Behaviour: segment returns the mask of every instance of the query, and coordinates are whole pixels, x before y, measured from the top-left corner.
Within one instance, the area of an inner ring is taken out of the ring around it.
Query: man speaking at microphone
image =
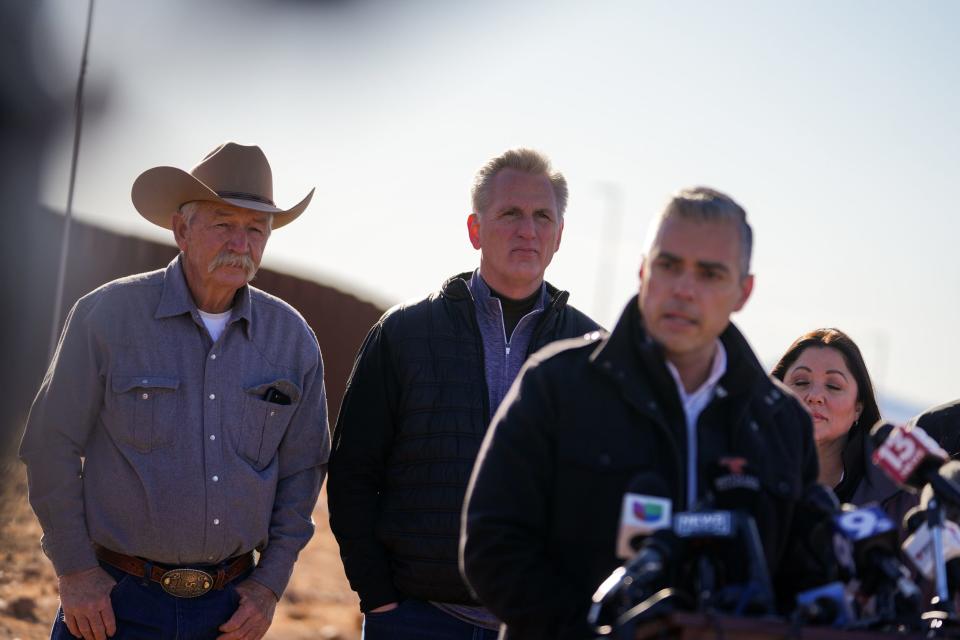
[[[589,634],[585,619],[593,591],[619,563],[616,552],[624,495],[645,492],[636,479],[652,474],[662,481],[648,483],[650,495],[669,499],[675,512],[693,509],[710,490],[709,470],[726,463],[731,474],[749,473],[756,479],[757,495],[748,509],[756,520],[769,569],[780,597],[787,599],[799,584],[786,585],[799,554],[788,554],[795,530],[802,528],[794,510],[806,490],[816,483],[818,469],[810,418],[800,404],[765,373],[744,337],[730,322],[730,315],[744,306],[754,286],[750,268],[752,234],[744,209],[729,197],[712,189],[700,187],[681,191],[672,198],[655,224],[640,271],[640,291],[626,306],[613,332],[557,342],[531,357],[494,418],[474,470],[465,506],[460,558],[466,579],[484,604],[507,625],[507,638],[583,638]]]

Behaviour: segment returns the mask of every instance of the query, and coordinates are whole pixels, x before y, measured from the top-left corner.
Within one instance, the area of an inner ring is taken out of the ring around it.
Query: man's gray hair
[[[660,215],[654,219],[648,236],[646,253],[648,254],[664,222],[673,217],[677,217],[689,220],[714,222],[729,221],[736,224],[740,238],[740,263],[741,277],[749,276],[753,237],[752,229],[747,221],[747,213],[739,204],[726,194],[708,187],[699,186],[684,189],[674,194]]]
[[[568,197],[568,189],[566,180],[562,173],[553,170],[549,157],[539,152],[525,147],[510,150],[488,161],[476,174],[471,192],[473,212],[479,215],[487,210],[492,200],[492,184],[497,173],[503,169],[510,169],[534,175],[543,175],[548,178],[553,189],[557,206],[557,216],[562,219],[566,208]]]
[[[190,226],[195,215],[200,209],[204,201],[192,201],[185,203],[179,208],[179,212],[182,216],[187,226]]]
[[[179,211],[187,225],[190,226],[194,216],[203,206],[213,205],[217,204],[212,201],[195,200],[197,201],[190,201],[180,206]],[[274,216],[271,212],[263,212],[268,214],[268,228],[272,229],[272,224]]]

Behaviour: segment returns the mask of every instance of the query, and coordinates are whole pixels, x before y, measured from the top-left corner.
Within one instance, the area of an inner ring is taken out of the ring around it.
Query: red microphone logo
[[[890,434],[880,447],[875,450],[872,457],[873,463],[878,466],[892,479],[899,484],[904,485],[926,458],[931,456],[946,460],[947,454],[936,442],[920,429],[914,429],[897,426]]]
[[[736,475],[743,475],[748,462],[746,458],[740,457],[724,457],[719,459],[719,464],[723,467],[730,473]]]

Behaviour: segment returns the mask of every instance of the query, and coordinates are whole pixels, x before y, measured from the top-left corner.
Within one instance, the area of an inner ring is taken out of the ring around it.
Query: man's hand
[[[277,598],[270,589],[251,579],[247,579],[237,584],[236,589],[240,597],[240,603],[235,613],[219,629],[224,633],[218,636],[218,640],[259,640],[266,632],[271,624],[277,603]]]
[[[100,566],[58,577],[60,598],[64,621],[72,635],[89,640],[104,640],[108,637],[112,637],[116,631],[116,624],[109,593],[117,582],[105,571]]]

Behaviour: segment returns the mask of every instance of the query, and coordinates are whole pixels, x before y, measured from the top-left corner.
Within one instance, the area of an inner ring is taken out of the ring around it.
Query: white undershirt
[[[201,318],[213,341],[217,342],[225,327],[229,319],[232,312],[232,308],[224,312],[220,313],[209,313],[202,310],[198,309]]]
[[[697,497],[697,423],[700,415],[713,397],[717,384],[726,371],[727,363],[727,355],[721,342],[718,338],[716,342],[717,348],[712,364],[711,370],[706,380],[699,388],[688,394],[685,389],[677,369],[670,361],[666,362],[667,367],[675,381],[686,418],[687,436],[687,508],[692,509],[695,505]]]

